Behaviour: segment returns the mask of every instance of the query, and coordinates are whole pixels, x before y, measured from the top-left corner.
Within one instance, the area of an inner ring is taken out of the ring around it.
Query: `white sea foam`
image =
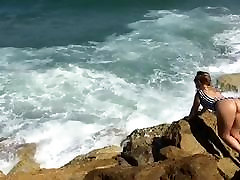
[[[216,47],[222,49],[222,57],[220,56],[219,58],[220,60],[217,65],[213,66],[210,66],[209,69],[214,72],[221,73],[235,73],[240,72],[240,29],[240,23],[239,25],[240,16],[238,15],[226,15],[221,21],[229,25],[228,29],[223,31],[223,32],[217,34],[213,37],[214,43]]]
[[[14,87],[9,86],[9,91],[1,100],[6,107],[7,100],[6,96],[11,100],[8,105],[7,109],[1,110],[5,115],[6,120],[2,121],[10,128],[6,129],[4,135],[23,138],[26,143],[37,143],[37,148],[36,159],[44,168],[59,167],[66,163],[76,155],[88,152],[89,150],[111,144],[119,144],[124,137],[134,129],[145,127],[157,124],[161,122],[169,122],[183,115],[184,111],[179,114],[179,108],[178,101],[173,98],[169,98],[172,94],[162,94],[157,90],[144,85],[137,85],[126,81],[108,72],[101,72],[84,69],[71,65],[66,69],[60,68],[47,70],[44,73],[35,71],[25,72],[18,74],[13,78],[20,79],[28,79],[22,83]],[[175,110],[176,118],[171,113],[171,118],[168,118],[171,111],[162,107],[161,103],[167,104],[172,104],[172,100],[176,102],[172,106]],[[11,88],[25,89],[19,93],[13,92]],[[2,165],[7,168],[8,166],[12,167],[14,163],[10,162],[11,165]],[[9,122],[10,117],[15,118]]]
[[[31,136],[29,136],[29,132],[23,132],[25,135],[26,142],[33,142],[37,143],[38,147],[36,155],[36,159],[41,165],[41,167],[59,167],[72,159],[79,154],[85,153],[94,146],[94,141],[91,136],[96,132],[103,129],[105,127],[94,123],[90,124],[85,124],[79,121],[72,121],[60,122],[56,120],[52,120],[54,121],[49,121],[45,123],[41,126],[31,132]]]

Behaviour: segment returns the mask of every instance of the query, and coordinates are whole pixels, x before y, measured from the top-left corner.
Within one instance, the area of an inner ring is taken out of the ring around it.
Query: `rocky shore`
[[[92,151],[87,154],[78,156],[61,168],[51,169],[40,169],[40,166],[34,160],[34,156],[36,149],[36,144],[26,144],[19,148],[17,153],[19,161],[13,169],[6,175],[0,172],[0,180],[4,179],[9,180],[87,180],[180,180],[218,180],[231,179],[235,180],[240,179],[240,167],[239,154],[234,151],[223,142],[217,135],[217,123],[215,115],[211,112],[207,111],[190,121],[186,119],[182,119],[169,124],[161,124],[157,126],[141,129],[137,129],[125,138],[119,146],[110,146]],[[233,86],[238,87],[237,80],[224,82],[229,77],[225,77],[224,81],[219,78],[218,83],[221,83],[221,88],[225,90],[232,90]],[[240,79],[240,75],[235,74],[230,77]]]
[[[232,74],[225,74],[219,77],[218,76],[217,83],[217,84],[222,91],[232,91],[239,92],[240,90],[240,77],[239,73],[236,73]]]

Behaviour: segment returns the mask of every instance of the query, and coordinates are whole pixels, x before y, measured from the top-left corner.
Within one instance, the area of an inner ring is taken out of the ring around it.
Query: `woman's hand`
[[[185,116],[183,119],[183,120],[190,121],[190,117],[189,116]]]

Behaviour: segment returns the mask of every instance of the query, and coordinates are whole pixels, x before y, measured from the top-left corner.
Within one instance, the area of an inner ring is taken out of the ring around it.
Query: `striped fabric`
[[[216,111],[216,107],[215,107],[217,102],[221,100],[228,99],[235,99],[237,98],[231,97],[227,97],[221,96],[223,97],[217,98],[218,97],[213,98],[207,95],[203,90],[197,89],[197,94],[199,95],[200,103],[202,106],[213,111]],[[236,99],[239,99],[240,99],[240,96],[239,98]]]
[[[199,90],[198,88],[197,93],[199,94],[200,104],[204,107],[214,111],[216,110],[215,107],[216,102],[220,99],[215,99],[211,97],[209,97],[206,93],[205,94],[203,90]]]

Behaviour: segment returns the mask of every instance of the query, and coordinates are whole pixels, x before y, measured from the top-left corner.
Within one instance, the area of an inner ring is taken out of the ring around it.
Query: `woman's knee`
[[[240,140],[240,129],[236,128],[232,128],[230,132],[231,136],[232,136],[237,139]]]
[[[230,139],[228,138],[232,135],[228,132],[218,132],[218,134],[221,138],[221,139],[225,140]]]
[[[236,132],[236,131],[232,131],[231,130],[230,135],[236,139],[239,139],[240,138],[239,133]]]

